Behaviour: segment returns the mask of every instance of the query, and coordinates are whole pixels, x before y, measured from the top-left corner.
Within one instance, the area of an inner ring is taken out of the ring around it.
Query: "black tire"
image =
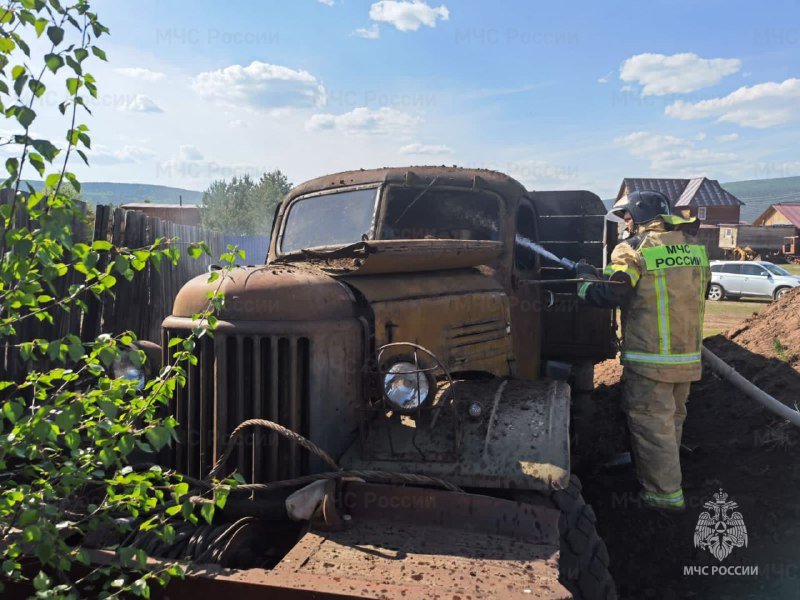
[[[617,596],[615,585],[609,570],[609,557],[605,544],[596,532],[596,519],[593,509],[586,504],[582,496],[582,486],[577,476],[572,475],[568,487],[562,490],[556,490],[547,495],[537,496],[536,503],[541,498],[541,503],[559,510],[561,514],[559,521],[560,541],[559,580],[573,595],[576,600],[615,600]]]

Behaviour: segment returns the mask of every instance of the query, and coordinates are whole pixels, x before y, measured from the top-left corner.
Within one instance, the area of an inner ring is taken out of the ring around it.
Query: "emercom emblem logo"
[[[739,507],[735,501],[728,501],[728,494],[721,489],[714,496],[714,501],[704,502],[704,507],[709,510],[700,514],[696,526],[694,536],[694,546],[709,552],[721,562],[730,555],[734,548],[748,547],[748,536],[746,527],[741,513],[734,510]]]

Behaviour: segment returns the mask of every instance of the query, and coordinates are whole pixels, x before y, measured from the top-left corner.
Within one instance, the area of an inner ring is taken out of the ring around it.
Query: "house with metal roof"
[[[753,222],[754,225],[774,226],[787,225],[793,226],[800,230],[800,203],[780,203],[772,205],[758,217]]]
[[[704,177],[689,179],[629,178],[623,179],[617,199],[635,191],[656,190],[667,196],[675,214],[686,217],[696,217],[705,224],[716,225],[721,223],[734,224],[739,222],[741,206],[745,204],[722,187],[717,180],[712,180]]]

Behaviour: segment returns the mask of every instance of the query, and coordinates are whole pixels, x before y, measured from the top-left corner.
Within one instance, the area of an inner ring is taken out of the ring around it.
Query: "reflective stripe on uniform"
[[[665,274],[663,270],[659,270],[655,272],[655,288],[658,320],[659,342],[659,347],[662,355],[669,355],[670,351],[670,341],[671,335],[669,317],[669,297],[665,279]]]
[[[615,273],[620,272],[627,274],[630,277],[632,286],[636,286],[640,278],[639,274],[633,269],[627,266],[623,265],[612,264],[608,264],[605,268],[603,272],[604,275],[611,276]]]
[[[684,496],[682,490],[677,491],[669,494],[662,494],[650,491],[643,491],[641,496],[644,501],[649,503],[676,507],[681,507],[685,506]]]
[[[708,281],[706,277],[706,268],[700,268],[700,291],[699,298],[700,302],[699,319],[699,342],[702,343],[704,331],[704,317],[706,298],[706,289]],[[703,253],[706,258],[706,263],[708,262],[707,255],[704,246],[703,249]]]
[[[577,291],[578,296],[581,300],[585,300],[586,295],[591,284],[590,282],[582,282],[578,288],[578,293]]]
[[[656,354],[640,352],[623,351],[620,358],[631,362],[637,362],[655,364],[689,364],[701,361],[701,352],[684,354]]]

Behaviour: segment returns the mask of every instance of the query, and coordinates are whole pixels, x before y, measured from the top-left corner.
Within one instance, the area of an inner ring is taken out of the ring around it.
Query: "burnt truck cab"
[[[413,167],[354,171],[317,178],[295,187],[281,203],[275,216],[267,264],[235,268],[220,284],[226,300],[213,336],[198,343],[196,365],[188,367],[187,385],[177,392],[173,408],[181,429],[168,463],[194,477],[203,478],[220,455],[231,431],[248,418],[268,419],[303,435],[332,456],[345,471],[386,471],[429,476],[494,497],[510,498],[513,490],[545,496],[570,485],[569,431],[570,387],[566,381],[542,377],[552,364],[588,364],[614,355],[612,314],[578,304],[571,272],[543,262],[523,241],[538,241],[573,260],[586,257],[596,264],[603,262],[603,205],[595,195],[584,192],[533,193],[512,178],[494,171],[437,167]],[[330,469],[286,439],[258,431],[229,458],[227,473],[235,469],[251,482],[274,482]],[[191,317],[205,306],[207,292],[218,285],[202,275],[189,282],[176,297],[173,314],[164,321],[164,343],[196,326]]]

